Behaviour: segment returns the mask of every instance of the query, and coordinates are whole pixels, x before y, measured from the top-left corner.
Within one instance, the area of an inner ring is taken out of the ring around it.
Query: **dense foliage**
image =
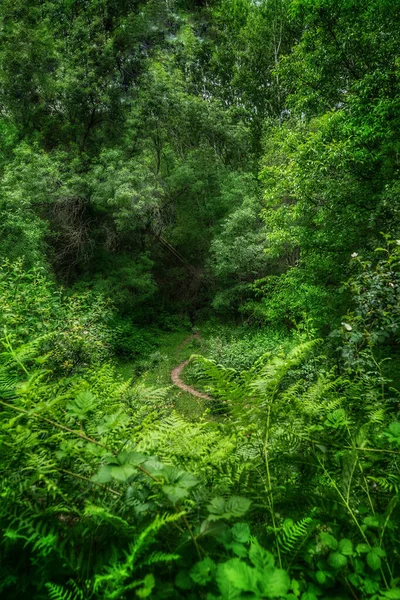
[[[395,600],[400,598],[400,378],[398,374],[400,321],[399,96],[400,3],[393,0],[5,0],[0,4],[0,596],[11,599],[65,600],[142,598],[336,600]],[[170,386],[170,372],[181,360],[187,390]]]

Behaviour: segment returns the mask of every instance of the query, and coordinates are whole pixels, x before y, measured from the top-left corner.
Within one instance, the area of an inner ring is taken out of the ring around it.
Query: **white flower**
[[[359,254],[355,252],[354,251],[351,255],[352,258],[356,258],[358,255]]]
[[[344,322],[340,323],[344,326],[347,331],[351,331],[352,330],[352,326],[347,323]]]

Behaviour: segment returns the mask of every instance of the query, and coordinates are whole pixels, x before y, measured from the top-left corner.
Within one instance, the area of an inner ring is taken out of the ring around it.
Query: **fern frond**
[[[75,587],[75,590],[73,591],[67,589],[63,586],[49,582],[48,581],[45,585],[48,591],[50,600],[84,600],[83,592]]]
[[[306,517],[295,523],[292,519],[286,519],[283,524],[281,532],[278,538],[280,547],[284,553],[292,555],[292,554],[296,553],[306,538],[309,536],[313,519],[309,517]]]
[[[386,415],[386,410],[383,408],[378,408],[368,411],[368,416],[371,423],[377,423],[381,424],[384,422]]]
[[[375,484],[377,489],[381,488],[383,491],[393,493],[394,491],[397,495],[399,493],[400,485],[400,477],[393,473],[388,475],[385,477],[376,477],[370,476],[366,478],[371,481]]]
[[[327,412],[333,412],[338,410],[342,407],[343,403],[343,398],[341,397],[334,397],[328,401],[324,407],[324,411]]]
[[[280,427],[273,430],[274,449],[274,453],[285,453],[292,454],[298,451],[300,445],[304,438],[293,429],[289,431],[287,427]]]
[[[143,566],[150,566],[153,564],[164,562],[171,562],[179,559],[181,555],[177,554],[166,553],[161,551],[155,551],[150,554],[142,563]]]
[[[19,380],[16,374],[12,372],[7,368],[3,366],[4,367],[0,367],[0,395],[4,398],[13,398],[15,395],[15,388]]]

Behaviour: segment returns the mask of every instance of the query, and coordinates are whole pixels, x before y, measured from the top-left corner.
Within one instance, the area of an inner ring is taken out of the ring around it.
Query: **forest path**
[[[174,385],[175,385],[184,391],[198,398],[201,398],[207,400],[211,400],[211,397],[197,390],[191,386],[184,383],[181,378],[181,372],[186,366],[189,362],[189,360],[185,360],[177,366],[171,371],[171,379]],[[188,337],[181,345],[182,347],[189,343],[193,339],[199,339],[201,334],[197,333]]]

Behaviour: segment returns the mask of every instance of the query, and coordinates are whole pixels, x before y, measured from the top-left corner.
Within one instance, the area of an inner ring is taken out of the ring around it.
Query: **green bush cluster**
[[[40,339],[43,352],[51,352],[51,368],[68,373],[80,368],[102,363],[116,356],[133,358],[142,358],[148,356],[155,348],[154,337],[150,332],[140,331],[127,320],[120,317],[111,301],[101,295],[88,291],[72,292],[60,289],[49,278],[45,271],[39,268],[27,270],[21,258],[17,262],[5,261],[0,267],[0,304],[1,310],[0,325],[15,344],[26,343],[33,339]]]

